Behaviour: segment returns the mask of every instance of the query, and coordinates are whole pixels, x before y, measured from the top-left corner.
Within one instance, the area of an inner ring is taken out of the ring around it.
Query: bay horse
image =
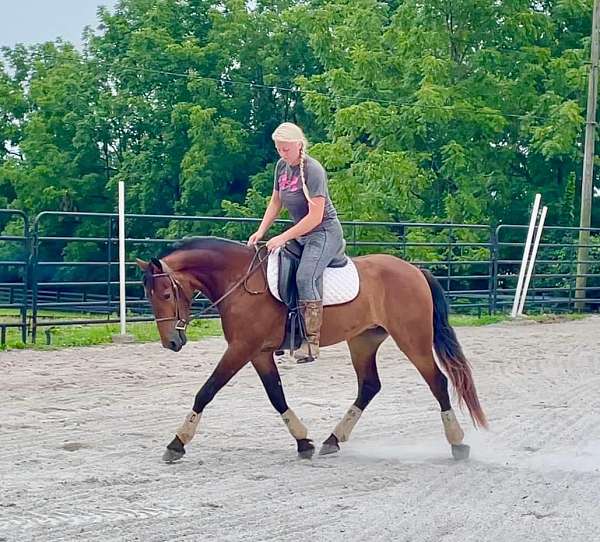
[[[203,411],[221,388],[248,362],[252,363],[263,384],[269,399],[296,441],[298,454],[302,458],[312,458],[315,448],[306,427],[288,405],[274,357],[284,338],[287,307],[272,296],[267,285],[266,272],[266,247],[249,247],[238,242],[212,237],[184,239],[170,247],[160,259],[154,257],[148,262],[138,259],[137,264],[142,270],[146,295],[150,302],[163,346],[177,353],[186,343],[185,329],[190,317],[194,293],[199,291],[212,302],[211,307],[217,307],[228,346],[211,375],[196,394],[193,407],[164,453],[163,461],[172,462],[184,457],[186,446],[194,437]],[[478,398],[469,364],[448,320],[448,307],[442,287],[432,274],[392,255],[374,254],[353,258],[360,278],[359,295],[350,302],[325,307],[321,335],[321,347],[347,341],[358,382],[358,396],[345,415],[322,445],[320,455],[340,451],[340,442],[347,441],[354,426],[369,403],[381,388],[376,362],[376,354],[383,341],[390,336],[423,377],[440,406],[443,428],[455,459],[468,458],[469,446],[463,443],[464,433],[452,409],[448,391],[448,380],[436,362],[434,353],[454,386],[460,404],[465,404],[475,426],[487,427],[486,418]]]

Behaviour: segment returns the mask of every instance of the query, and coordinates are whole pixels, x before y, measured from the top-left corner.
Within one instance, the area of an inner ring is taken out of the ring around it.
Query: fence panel
[[[44,211],[33,220],[30,236],[27,216],[20,211],[0,210],[2,251],[0,255],[0,295],[2,344],[10,327],[20,328],[23,342],[27,339],[28,317],[32,342],[36,341],[39,329],[77,324],[118,323],[119,307],[117,214]],[[432,271],[444,287],[448,301],[454,311],[475,314],[508,311],[512,305],[527,226],[502,225],[495,229],[487,225],[377,222],[353,222],[342,222],[347,242],[347,253],[352,256],[381,252],[393,254]],[[135,257],[146,259],[160,255],[167,245],[188,235],[216,235],[244,242],[261,220],[253,218],[127,214],[126,219],[126,282],[128,322],[152,320],[149,304],[145,301]],[[527,301],[528,308],[547,310],[574,310],[578,228],[545,227]],[[591,266],[586,291],[587,308],[597,310],[600,304],[600,230],[592,230],[590,262]],[[273,227],[273,235],[289,226],[289,221],[277,220]],[[200,297],[192,308],[196,312],[207,306],[208,300]],[[167,232],[164,238],[145,236],[145,232]],[[218,317],[216,311],[203,317]]]
[[[22,343],[27,341],[27,310],[29,305],[28,292],[28,269],[30,253],[29,224],[27,215],[23,211],[7,209],[0,209],[0,346],[6,344],[8,330],[15,328],[20,330]]]
[[[578,240],[580,228],[547,226],[543,231],[525,305],[531,309],[552,312],[567,312],[576,310],[575,304]],[[501,225],[496,230],[498,253],[495,259],[496,275],[495,297],[494,304],[497,310],[510,310],[515,294],[518,274],[521,263],[528,226],[514,225]],[[590,267],[584,291],[587,310],[598,310],[600,306],[600,229],[590,229],[590,256],[588,261]]]

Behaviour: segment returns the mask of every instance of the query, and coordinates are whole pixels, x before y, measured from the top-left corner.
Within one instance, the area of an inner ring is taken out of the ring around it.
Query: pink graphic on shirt
[[[286,171],[279,176],[278,181],[279,190],[288,190],[293,192],[299,190],[299,176],[292,176],[288,177]]]

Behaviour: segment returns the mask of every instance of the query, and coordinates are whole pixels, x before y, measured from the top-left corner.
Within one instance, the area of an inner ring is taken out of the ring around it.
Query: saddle
[[[270,290],[273,295],[287,306],[288,310],[285,335],[284,339],[277,352],[278,353],[288,349],[292,352],[300,347],[302,340],[306,340],[306,331],[304,319],[299,308],[299,302],[296,281],[296,274],[302,253],[303,247],[295,240],[288,243],[281,249],[269,257],[267,276]],[[353,262],[344,254],[345,244],[344,248],[329,265],[322,278],[323,304],[328,305],[348,302],[358,294],[358,274]],[[343,291],[331,285],[336,282],[344,285]]]

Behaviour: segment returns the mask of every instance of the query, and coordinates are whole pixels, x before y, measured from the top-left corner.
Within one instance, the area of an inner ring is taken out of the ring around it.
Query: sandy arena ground
[[[600,316],[583,320],[550,324],[501,324],[480,328],[459,328],[457,332],[473,365],[476,385],[492,426],[489,432],[474,432],[464,414],[459,414],[473,450],[469,462],[454,462],[442,432],[437,406],[423,380],[389,339],[380,350],[379,365],[383,388],[365,413],[340,455],[297,460],[294,443],[270,404],[252,367],[244,368],[205,411],[200,430],[181,463],[166,465],[160,460],[163,451],[225,346],[220,338],[189,344],[177,355],[155,344],[78,348],[49,352],[15,351],[0,353],[0,541],[50,540],[129,541],[266,541],[328,540],[359,541],[582,541],[600,540]],[[309,427],[309,436],[320,442],[327,437],[355,397],[355,379],[345,345],[325,349],[318,363],[299,366],[283,360],[279,366],[289,404]]]

